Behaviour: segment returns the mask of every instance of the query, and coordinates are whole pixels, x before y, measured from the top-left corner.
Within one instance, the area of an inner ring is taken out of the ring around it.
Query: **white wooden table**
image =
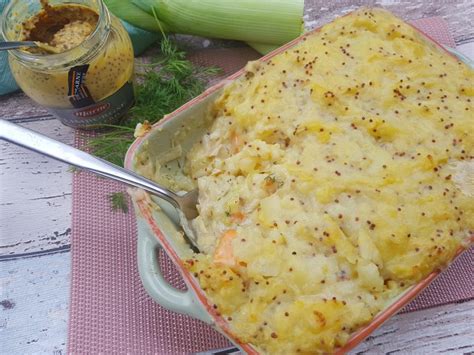
[[[0,354],[50,353],[61,354],[66,350],[70,277],[70,253],[72,176],[67,166],[4,142],[0,142]],[[453,304],[395,316],[355,350],[354,353],[427,353],[449,353],[460,354],[474,352],[474,300],[458,304]],[[340,1],[336,4],[321,0],[307,0],[305,6],[305,19],[307,26],[316,26],[352,9],[357,5],[379,3],[408,20],[428,16],[442,16],[447,20],[460,51],[474,59],[474,30],[471,22],[474,17],[474,6],[472,0],[430,1],[426,0]],[[27,127],[69,144],[73,142],[73,130],[62,125],[43,109],[35,104],[21,93],[0,97],[0,117]]]

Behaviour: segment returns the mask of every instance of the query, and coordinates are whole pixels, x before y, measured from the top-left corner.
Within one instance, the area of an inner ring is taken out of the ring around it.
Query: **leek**
[[[248,45],[257,51],[262,54],[266,54],[274,50],[280,46],[276,45],[262,43],[248,42],[247,42]]]
[[[104,0],[107,7],[114,15],[127,22],[135,26],[147,31],[156,32],[161,32],[158,24],[154,16],[149,14],[134,4],[130,1],[116,0]]]
[[[168,25],[172,32],[202,36],[278,45],[285,43],[295,38],[301,33],[303,26],[302,18],[304,6],[304,0],[131,0],[134,4],[150,14],[155,13],[160,21]]]
[[[109,9],[118,17],[135,26],[153,32],[171,32],[201,36],[244,41],[261,53],[266,53],[302,34],[303,24],[302,18],[304,6],[304,0],[127,0],[104,0]]]

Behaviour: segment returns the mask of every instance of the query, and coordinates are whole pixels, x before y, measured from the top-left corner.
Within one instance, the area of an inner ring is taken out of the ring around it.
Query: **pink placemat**
[[[152,301],[142,286],[138,272],[136,258],[136,225],[133,213],[112,212],[108,200],[110,193],[126,190],[123,185],[82,172],[75,174],[73,179],[72,236],[72,272],[68,352],[78,354],[94,353],[165,354],[182,354],[213,349],[230,345],[228,341],[210,327],[196,320],[166,310]],[[474,297],[473,278],[474,250],[470,249],[459,258],[416,299],[405,308],[402,312],[412,311],[448,303],[463,301]],[[229,74],[241,68],[247,61],[259,57],[253,50],[245,48],[205,50],[192,54],[190,59],[198,63],[219,65]],[[454,42],[444,21],[438,17],[415,21],[414,25],[441,43],[454,47]],[[185,285],[169,259],[163,262],[164,272],[173,284],[180,287]],[[77,133],[75,143],[76,147],[83,147],[88,136]]]

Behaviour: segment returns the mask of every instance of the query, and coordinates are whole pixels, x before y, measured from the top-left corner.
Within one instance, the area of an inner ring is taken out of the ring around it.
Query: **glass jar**
[[[69,6],[80,5],[93,10],[98,16],[97,24],[95,28],[82,43],[61,53],[53,54],[32,53],[24,50],[9,50],[9,64],[14,77],[21,89],[36,102],[45,107],[66,125],[76,128],[94,128],[101,124],[117,124],[134,102],[133,85],[133,73],[134,61],[132,44],[127,32],[118,19],[110,14],[102,0],[52,0],[47,2],[53,7],[59,5]],[[41,3],[37,0],[12,0],[3,12],[1,30],[4,39],[8,41],[22,40],[23,24],[42,10]]]

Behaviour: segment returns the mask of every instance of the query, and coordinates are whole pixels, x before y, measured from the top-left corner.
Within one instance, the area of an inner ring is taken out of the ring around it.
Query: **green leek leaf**
[[[304,0],[132,0],[133,4],[150,14],[155,13],[159,21],[167,27],[171,32],[218,38],[238,40],[255,43],[262,43],[280,45],[289,41],[300,35],[302,31],[302,19],[304,4]]]
[[[149,14],[134,4],[130,1],[118,0],[104,0],[107,7],[114,15],[127,22],[137,27],[148,31],[155,32],[161,32],[158,24],[154,16]]]
[[[280,46],[276,45],[275,45],[263,43],[247,42],[248,45],[260,53],[264,55],[274,50]]]

